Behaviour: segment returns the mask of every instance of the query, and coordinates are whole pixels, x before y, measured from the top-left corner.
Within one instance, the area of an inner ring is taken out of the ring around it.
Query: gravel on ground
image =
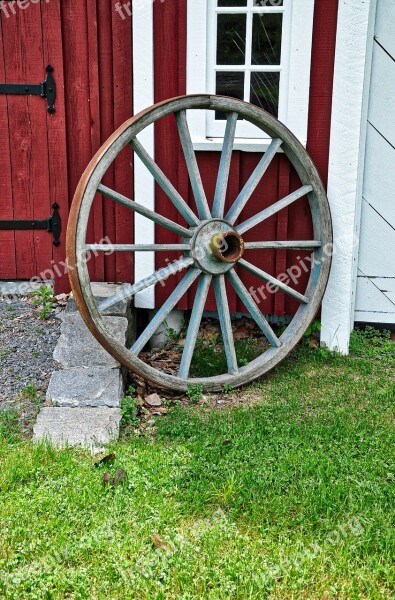
[[[61,322],[59,308],[54,311],[47,320],[40,319],[36,308],[30,298],[20,298],[16,299],[0,298],[0,411],[11,405],[19,407],[24,400],[37,403],[44,398],[52,372],[60,368],[54,361],[52,355],[60,333]]]

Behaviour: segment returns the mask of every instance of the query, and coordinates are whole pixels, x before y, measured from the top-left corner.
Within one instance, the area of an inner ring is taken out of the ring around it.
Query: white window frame
[[[247,8],[257,13],[284,12],[281,69],[277,67],[266,67],[262,70],[268,71],[272,70],[281,71],[280,84],[279,117],[297,137],[302,144],[306,145],[307,137],[312,37],[314,9],[314,0],[284,0],[284,7],[262,6],[252,8],[253,0],[248,0]],[[217,8],[217,0],[188,0],[187,7],[187,94],[215,93],[216,20],[215,13],[244,13],[246,8]],[[224,128],[224,124],[218,122],[214,125],[213,115],[207,116],[204,111],[189,111],[188,118],[195,150],[218,150],[221,146]],[[254,151],[264,149],[270,141],[268,137],[258,135],[258,130],[252,125],[246,128],[247,124],[240,121],[237,125],[235,144],[235,149]],[[251,25],[247,33],[251,32]]]

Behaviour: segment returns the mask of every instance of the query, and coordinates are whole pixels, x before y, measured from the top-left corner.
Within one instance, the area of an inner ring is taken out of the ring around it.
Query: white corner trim
[[[331,349],[335,349],[344,354],[348,354],[350,334],[353,328],[359,236],[361,196],[362,190],[368,96],[376,0],[343,0],[339,4],[333,92],[328,184],[328,194],[332,215],[334,238],[334,251],[331,274],[322,307],[322,322],[321,341]]]
[[[307,143],[310,87],[312,43],[314,12],[314,0],[294,0],[292,4],[292,17],[290,31],[289,54],[289,73],[286,78],[288,85],[286,120],[286,125],[305,147]]]
[[[153,27],[153,6],[151,2],[145,3],[143,11],[140,0],[133,0],[133,113],[136,114],[142,110],[154,104],[154,50]],[[155,191],[153,178],[137,157],[135,155],[134,166],[134,189],[136,201],[153,210],[155,206]],[[154,243],[155,237],[155,228],[154,223],[135,213],[134,244],[145,244]],[[153,273],[155,269],[155,260],[154,253],[148,252],[136,252],[135,257],[135,283]],[[154,286],[135,295],[135,306],[141,308],[154,308],[155,302],[155,290]],[[153,125],[138,135],[139,139],[149,154],[154,157],[154,136]]]
[[[186,88],[187,94],[202,94],[207,93],[206,83],[207,81],[207,67],[206,52],[209,22],[208,21],[207,0],[187,0],[187,53]],[[205,111],[188,111],[188,123],[193,141],[205,137],[206,120]]]

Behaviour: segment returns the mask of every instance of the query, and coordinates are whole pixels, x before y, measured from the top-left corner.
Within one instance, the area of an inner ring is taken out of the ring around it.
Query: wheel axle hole
[[[242,256],[244,252],[244,240],[235,232],[224,232],[226,233],[214,235],[212,246],[214,256],[222,262],[231,263],[238,261]]]

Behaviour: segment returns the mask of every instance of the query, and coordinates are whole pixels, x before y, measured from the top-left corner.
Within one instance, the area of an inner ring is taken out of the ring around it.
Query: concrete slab
[[[103,300],[113,295],[115,295],[121,286],[120,284],[93,282],[91,284],[91,288],[97,304],[98,304]],[[103,315],[110,316],[118,316],[130,318],[130,313],[131,299],[126,299],[120,301],[113,306],[107,309],[103,313]],[[73,293],[71,293],[65,309],[65,314],[73,313],[78,311],[75,301],[73,297]]]
[[[123,397],[124,387],[123,379],[120,368],[86,367],[88,368],[80,367],[56,371],[52,374],[46,396],[54,406],[67,407],[111,407],[116,408],[120,406],[120,402]]]
[[[54,358],[63,368],[67,368],[89,366],[103,366],[111,368],[119,366],[119,364],[96,340],[90,332],[83,321],[79,313],[70,313],[64,316],[62,324],[61,335],[54,352]],[[126,344],[128,335],[128,320],[123,317],[104,317],[104,321],[111,335],[123,344]]]
[[[48,441],[57,447],[74,446],[81,446],[89,449],[93,452],[101,451],[105,445],[118,438],[121,418],[120,410],[116,408],[75,408],[43,407],[38,416],[33,432],[33,441]]]
[[[53,281],[26,281],[16,280],[14,281],[10,280],[8,281],[0,281],[0,297],[21,297],[29,295],[31,292],[36,291],[42,287],[49,287],[53,288]]]

